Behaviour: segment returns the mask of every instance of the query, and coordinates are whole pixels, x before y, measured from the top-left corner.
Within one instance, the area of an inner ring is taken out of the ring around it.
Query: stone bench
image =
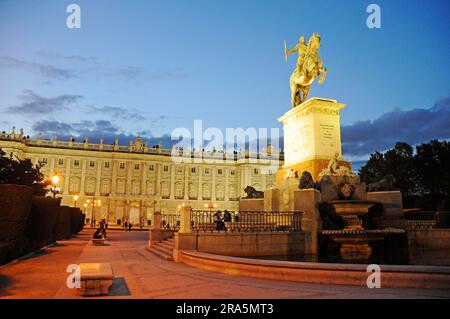
[[[106,239],[102,238],[104,239],[92,239],[92,241],[93,245],[98,246],[105,245],[105,243]]]
[[[78,290],[79,296],[91,296],[108,295],[110,286],[112,285],[113,279],[114,277],[111,265],[110,263],[82,263],[79,265],[80,269],[80,287]]]

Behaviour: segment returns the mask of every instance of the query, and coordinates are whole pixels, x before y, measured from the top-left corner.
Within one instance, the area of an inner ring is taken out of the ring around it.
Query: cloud
[[[51,65],[47,64],[43,64],[27,61],[17,59],[12,57],[6,56],[2,56],[0,59],[0,68],[22,69],[31,72],[35,72],[40,74],[48,78],[55,79],[66,79],[73,78],[77,77],[73,71],[68,69],[61,68]]]
[[[419,143],[428,141],[432,139],[446,139],[450,138],[450,96],[438,101],[430,108],[418,108],[406,111],[398,109],[383,114],[375,120],[360,121],[353,124],[342,127],[342,143],[344,155],[358,157],[365,156],[375,151],[383,151],[391,147],[398,141],[406,142],[413,145]]]
[[[117,118],[125,120],[135,120],[142,121],[147,119],[147,117],[137,111],[128,109],[127,108],[112,106],[108,106],[100,107],[92,106],[91,105],[90,110],[96,113],[106,114],[109,115],[114,118]]]
[[[109,121],[104,120],[92,121],[84,121],[73,123],[68,123],[52,120],[42,120],[34,123],[32,127],[33,131],[37,133],[39,132],[43,134],[43,138],[51,139],[55,135],[57,135],[59,140],[70,140],[70,138],[74,138],[78,141],[83,141],[87,136],[89,142],[99,142],[102,138],[105,144],[112,144],[117,136],[121,145],[128,145],[130,140],[134,141],[138,135],[151,146],[162,143],[163,147],[170,149],[175,142],[171,140],[171,136],[166,134],[158,137],[152,136],[151,130],[145,130],[135,134],[125,133],[112,123]]]
[[[71,55],[65,55],[52,51],[39,51],[35,53],[39,56],[53,60],[57,59],[58,60],[62,60],[70,62],[91,63],[98,63],[98,58],[96,57],[91,56]]]
[[[167,79],[176,79],[183,78],[186,76],[182,69],[178,68],[169,68],[154,70],[150,70],[143,67],[127,66],[121,68],[115,69],[108,73],[112,74],[111,75],[123,78],[127,80],[138,80],[136,79],[155,81]]]
[[[14,113],[27,114],[39,115],[40,114],[48,114],[53,113],[57,111],[63,110],[67,110],[69,105],[76,103],[76,102],[83,97],[80,95],[66,94],[48,98],[40,96],[31,90],[23,90],[21,95],[18,96],[22,102],[20,105],[7,107],[6,112]]]

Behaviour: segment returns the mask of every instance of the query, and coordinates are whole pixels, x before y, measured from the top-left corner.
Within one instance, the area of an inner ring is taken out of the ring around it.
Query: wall
[[[196,250],[196,251],[229,256],[248,256],[246,257],[257,256],[298,255],[304,254],[305,247],[304,242],[305,233],[301,232],[277,232],[233,233],[229,232],[225,233],[218,233],[200,232],[187,234],[179,233],[175,233],[175,244],[174,259],[177,260],[177,255],[183,250]]]
[[[436,265],[450,265],[450,229],[421,229],[419,230],[407,230],[407,235],[408,241],[410,262],[411,264]]]
[[[380,225],[378,225],[382,228],[387,227],[393,227],[406,228],[406,223],[404,217],[402,202],[402,195],[400,191],[381,191],[377,192],[367,192],[367,200],[382,203],[383,209],[383,219]]]
[[[239,211],[253,211],[260,212],[264,211],[264,198],[260,198],[262,199],[241,199],[239,202]]]
[[[293,262],[266,260],[246,259],[195,252],[182,252],[179,257],[179,261],[191,266],[210,271],[227,274],[266,279],[330,285],[330,284],[349,285],[367,287],[367,281],[369,274],[367,270],[367,265],[357,264],[336,264],[301,262]],[[408,266],[395,266],[381,265],[381,287],[398,287],[443,289],[442,294],[446,294],[450,288],[450,267]]]

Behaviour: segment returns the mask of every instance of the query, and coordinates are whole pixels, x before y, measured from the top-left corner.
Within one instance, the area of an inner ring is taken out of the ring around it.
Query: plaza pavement
[[[85,262],[111,262],[116,279],[107,298],[449,298],[450,292],[443,290],[433,290],[392,288],[370,289],[361,287],[330,285],[318,285],[258,279],[227,275],[203,271],[186,265],[160,259],[146,250],[148,233],[140,232],[109,231],[109,246],[92,246],[90,240],[93,230],[85,230],[70,240],[59,241],[57,245],[46,248],[24,259],[0,267],[0,298],[83,298],[74,295],[72,290],[66,287],[65,282],[68,274],[66,270],[67,265]]]

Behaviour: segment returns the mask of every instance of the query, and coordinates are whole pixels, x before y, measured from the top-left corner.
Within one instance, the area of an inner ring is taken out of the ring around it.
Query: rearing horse
[[[289,54],[296,52],[298,52],[299,56],[296,68],[290,78],[290,86],[292,94],[291,96],[292,100],[292,106],[295,107],[304,102],[308,95],[312,82],[317,78],[320,85],[325,81],[327,69],[323,67],[323,63],[318,54],[318,50],[320,47],[320,36],[314,33],[310,38],[307,45],[304,44],[304,38],[300,37],[300,41],[293,49],[288,51],[285,46],[285,58]]]

